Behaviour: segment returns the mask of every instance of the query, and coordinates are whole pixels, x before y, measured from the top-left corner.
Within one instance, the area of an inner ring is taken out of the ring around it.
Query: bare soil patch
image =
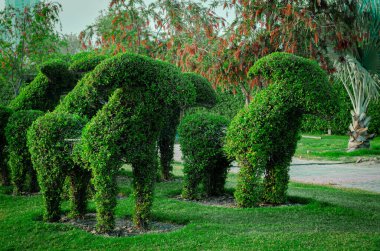
[[[116,218],[115,223],[115,227],[113,231],[106,233],[98,233],[95,227],[97,222],[95,213],[87,213],[83,219],[76,219],[74,220],[64,216],[61,218],[60,222],[66,224],[70,224],[74,226],[82,229],[92,234],[97,235],[108,237],[124,237],[150,233],[158,233],[169,232],[181,229],[184,225],[154,221],[150,222],[149,229],[147,230],[143,230],[135,227],[131,219],[127,218]]]

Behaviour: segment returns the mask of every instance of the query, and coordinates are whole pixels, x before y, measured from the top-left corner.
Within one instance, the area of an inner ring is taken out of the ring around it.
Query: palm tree
[[[348,144],[348,151],[353,151],[357,149],[370,147],[370,140],[374,138],[376,134],[369,134],[368,129],[370,118],[367,114],[367,109],[370,102],[379,97],[380,93],[379,77],[380,75],[380,40],[379,36],[380,28],[380,2],[377,0],[364,0],[358,2],[355,21],[355,26],[367,31],[367,35],[364,41],[353,47],[351,52],[346,52],[346,54],[338,56],[334,53],[336,73],[335,75],[339,81],[343,84],[348,94],[352,104],[353,109],[351,112],[352,118],[352,122],[349,127],[349,133],[350,138]]]

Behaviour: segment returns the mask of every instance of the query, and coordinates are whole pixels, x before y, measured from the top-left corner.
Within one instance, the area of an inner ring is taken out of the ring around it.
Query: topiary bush
[[[303,114],[317,114],[323,117],[330,117],[335,111],[334,101],[332,97],[332,90],[325,73],[316,62],[287,53],[273,53],[257,61],[248,73],[250,77],[259,76],[271,83],[256,95],[248,108],[243,108],[232,121],[227,132],[225,149],[229,156],[236,158],[241,166],[235,196],[238,206],[243,207],[249,207],[256,206],[260,203],[280,204],[286,202],[286,194],[289,178],[288,172],[291,159],[295,151]]]
[[[10,117],[6,127],[5,132],[8,148],[9,158],[8,163],[11,173],[11,179],[14,186],[14,194],[19,194],[22,192],[38,192],[38,186],[36,173],[32,166],[30,154],[26,142],[27,130],[36,119],[44,114],[42,111],[32,110],[27,110],[23,111],[14,112]],[[26,182],[28,179],[29,183]]]
[[[231,161],[227,159],[223,151],[223,145],[226,128],[228,124],[228,120],[224,117],[217,114],[202,112],[185,116],[181,122],[178,130],[181,147],[184,157],[184,186],[182,196],[185,198],[193,199],[197,197],[197,188],[202,183],[204,193],[208,196],[219,195],[223,193],[228,170],[230,166]]]
[[[11,115],[13,111],[10,109],[4,106],[0,106],[0,162],[1,180],[1,184],[5,186],[10,185],[9,172],[6,162],[7,162],[6,153],[6,143],[5,132],[5,128],[8,122],[8,120]]]
[[[55,147],[62,145],[63,138],[55,138],[51,140],[51,135],[59,135],[54,127],[49,127],[56,119],[60,125],[60,118],[45,116],[35,122],[29,131],[28,138],[29,147],[33,148],[32,159],[41,175],[47,175],[52,174],[49,180],[62,179],[62,171],[56,175],[58,168],[41,154],[55,148],[58,152],[53,154],[65,160],[71,159],[83,169],[88,168],[92,171],[94,187],[96,191],[95,198],[98,222],[97,227],[98,231],[105,232],[113,229],[116,191],[115,176],[122,160],[132,164],[134,177],[134,187],[135,207],[134,220],[138,227],[147,228],[150,216],[150,209],[152,205],[154,181],[157,171],[157,159],[156,146],[163,119],[173,106],[183,107],[194,102],[195,88],[184,83],[182,75],[178,68],[164,62],[133,54],[121,54],[104,61],[82,79],[74,89],[63,100],[53,113],[72,113],[90,120],[83,131],[80,143],[76,143],[74,149],[74,155],[62,148]],[[53,198],[46,201],[59,201],[61,188],[45,186],[47,194],[51,194]],[[47,219],[57,220],[56,216],[59,208],[59,203],[55,203],[53,208],[47,204],[48,215],[55,216]],[[66,130],[75,130],[70,125],[60,130],[62,135]],[[58,170],[67,170],[64,166]]]
[[[76,166],[71,157],[72,147],[72,143],[64,140],[69,139],[74,139],[80,137],[83,128],[87,121],[76,115],[61,113],[48,113],[37,119],[28,130],[27,136],[28,140],[27,142],[32,158],[33,165],[37,172],[39,183],[43,197],[45,206],[44,219],[52,222],[60,219],[60,208],[62,187],[66,177],[72,173],[75,174],[80,168]],[[71,194],[76,194],[76,190],[81,189],[82,185],[82,179],[76,180],[72,179],[74,193]],[[74,205],[71,209],[73,215],[81,214],[83,209],[83,205]],[[77,203],[86,203],[86,200],[79,198]],[[83,186],[87,187],[87,183]]]
[[[171,177],[171,173],[173,169],[172,162],[174,154],[174,146],[177,129],[180,119],[181,110],[187,109],[191,107],[213,107],[216,103],[216,94],[212,87],[210,82],[205,78],[197,74],[193,73],[183,73],[183,79],[184,83],[188,83],[188,85],[195,87],[196,96],[195,97],[195,102],[192,104],[188,104],[187,107],[171,107],[170,111],[166,114],[165,121],[160,133],[158,144],[160,155],[161,177],[165,180],[169,180]]]

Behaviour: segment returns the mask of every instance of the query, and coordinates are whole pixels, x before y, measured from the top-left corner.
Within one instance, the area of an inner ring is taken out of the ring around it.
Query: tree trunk
[[[352,124],[350,124],[350,130],[348,134],[349,134],[350,138],[348,143],[348,147],[347,151],[349,152],[364,148],[367,149],[370,147],[370,140],[372,140],[375,136],[375,134],[369,134],[368,131],[368,127],[370,119],[365,113],[357,114],[356,114],[352,112]]]

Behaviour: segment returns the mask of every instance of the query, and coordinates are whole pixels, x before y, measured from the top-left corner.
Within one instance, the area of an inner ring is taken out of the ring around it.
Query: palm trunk
[[[370,119],[365,113],[357,114],[352,112],[352,124],[350,124],[350,130],[348,134],[349,134],[350,138],[348,143],[348,147],[347,151],[349,152],[364,148],[366,149],[370,148],[370,140],[372,140],[375,136],[375,134],[369,134],[368,131],[368,127]]]

